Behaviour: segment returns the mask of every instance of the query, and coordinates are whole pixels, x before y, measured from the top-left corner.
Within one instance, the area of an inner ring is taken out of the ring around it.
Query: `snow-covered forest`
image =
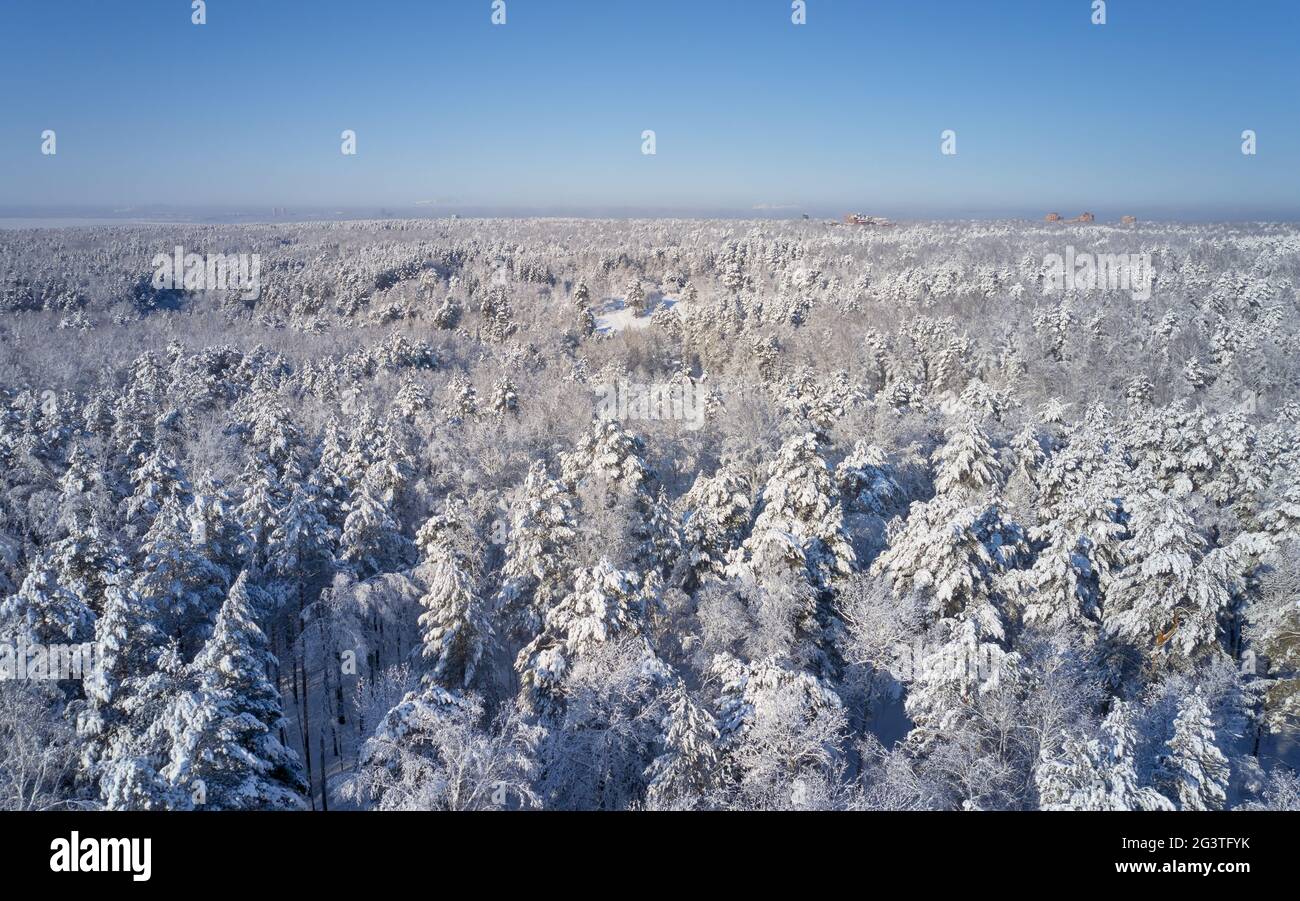
[[[817,221],[554,220],[345,221],[292,225],[106,227],[0,233],[0,648],[94,644],[99,662],[85,677],[0,679],[0,809],[1300,809],[1300,316],[1300,227],[1282,226],[942,223],[873,228]],[[1152,255],[1150,298],[1116,287],[1051,291],[1045,260],[1068,251]],[[197,254],[258,255],[259,292],[157,287],[155,258],[178,247]],[[612,385],[627,403],[601,407]]]

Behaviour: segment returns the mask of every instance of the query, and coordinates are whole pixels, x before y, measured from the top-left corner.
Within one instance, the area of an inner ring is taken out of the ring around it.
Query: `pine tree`
[[[69,530],[68,534],[52,546],[49,561],[55,570],[57,584],[74,594],[97,617],[105,608],[109,576],[130,567],[127,559],[118,546],[106,537],[108,532],[97,513],[92,512],[86,521]]]
[[[184,727],[178,737],[165,775],[175,784],[203,784],[207,808],[215,810],[301,809],[306,788],[296,753],[282,745],[277,736],[283,717],[279,693],[266,674],[272,661],[265,635],[256,623],[252,593],[246,570],[237,578],[223,604],[212,635],[192,665],[199,674],[199,691]]]
[[[209,614],[209,588],[224,585],[225,573],[206,559],[192,543],[189,522],[175,497],[167,500],[142,540],[139,554],[138,575],[132,587],[145,605],[156,612],[156,625],[166,636],[193,636],[196,628],[205,624]]]
[[[511,619],[515,628],[531,637],[541,627],[546,611],[567,594],[572,584],[571,560],[576,533],[573,526],[574,514],[572,498],[563,484],[548,477],[544,464],[539,461],[532,464],[513,511],[506,547],[500,603]]]
[[[417,538],[427,572],[426,590],[419,602],[424,611],[418,621],[422,630],[423,656],[432,661],[431,677],[449,687],[469,687],[494,638],[494,631],[486,607],[477,592],[472,575],[449,537],[430,523],[423,528]]]
[[[915,590],[925,595],[932,618],[952,616],[968,607],[986,601],[995,587],[995,577],[1019,563],[1027,550],[1022,529],[1005,520],[1001,506],[996,503],[985,506],[964,506],[959,496],[938,495],[927,503],[912,503],[910,515],[890,538],[889,546],[873,563],[872,572],[886,576],[898,596],[903,597]]]
[[[131,678],[151,669],[163,646],[164,636],[157,624],[158,612],[131,587],[131,573],[124,568],[108,576],[104,610],[95,623],[94,640],[99,653],[98,665],[84,685],[88,703],[78,719],[78,730],[86,740],[83,756],[90,765],[114,756],[119,734],[126,722]]]
[[[129,725],[114,755],[102,762],[99,778],[101,796],[105,808],[111,810],[187,810],[193,808],[197,786],[173,783],[165,774],[177,742],[194,710],[198,688],[198,676],[184,661],[178,645],[173,641],[163,648],[154,671],[130,677],[122,712]]]
[[[580,310],[586,310],[589,306],[591,297],[589,287],[584,279],[579,279],[573,291],[572,298],[575,307]]]
[[[11,638],[20,637],[33,644],[45,645],[62,644],[79,644],[91,640],[96,616],[72,588],[60,584],[56,566],[42,554],[33,559],[17,593],[0,602],[0,636]]]
[[[1058,516],[1030,531],[1030,542],[1039,548],[1032,567],[1025,573],[1023,584],[1027,591],[1024,615],[1027,624],[1083,624],[1090,632],[1100,622],[1102,604],[1122,563],[1122,541],[1127,531],[1120,521],[1121,511],[1113,499],[1091,491],[1067,497]]]
[[[509,378],[503,376],[494,386],[489,406],[495,415],[502,416],[518,413],[518,396],[516,387]]]
[[[522,699],[526,707],[544,711],[554,708],[563,697],[563,679],[574,658],[582,655],[598,645],[624,634],[637,634],[642,631],[644,611],[640,607],[636,574],[616,569],[608,559],[603,558],[595,567],[578,569],[573,591],[546,612],[543,631],[519,652],[515,666],[521,677]]]
[[[816,437],[811,432],[788,439],[782,447],[760,496],[761,509],[744,547],[751,569],[757,574],[795,570],[805,574],[813,586],[826,587],[832,578],[849,575],[857,561],[843,528],[843,514],[839,496],[826,463],[819,454]]]
[[[1208,706],[1198,693],[1183,699],[1174,723],[1174,733],[1167,743],[1167,752],[1157,760],[1157,781],[1163,785],[1167,794],[1176,800],[1181,810],[1219,810],[1225,805],[1229,773],[1228,760],[1218,748]]]
[[[434,314],[433,321],[436,328],[446,330],[455,328],[461,319],[463,311],[462,306],[452,295],[448,294]]]
[[[306,480],[299,480],[294,484],[281,520],[271,534],[267,544],[267,557],[270,568],[279,578],[295,580],[300,584],[313,573],[329,568],[333,562],[333,548],[339,538],[339,532],[329,524],[321,510],[314,486]]]
[[[243,537],[241,555],[246,566],[254,571],[261,571],[267,564],[271,537],[281,520],[285,502],[285,490],[272,464],[251,457],[241,477],[243,495],[233,512]]]
[[[634,279],[628,282],[626,290],[626,306],[637,316],[642,316],[646,311],[647,300],[645,291],[641,284],[639,279]]]
[[[419,382],[408,376],[404,381],[394,401],[394,408],[405,418],[410,420],[418,413],[432,408],[432,402],[423,386]]]
[[[464,376],[458,376],[451,381],[448,387],[448,401],[444,408],[444,416],[449,422],[460,423],[477,415],[478,411],[478,403],[477,392],[471,383]]]
[[[1230,604],[1230,593],[1212,559],[1205,560],[1205,541],[1179,502],[1156,490],[1134,497],[1130,528],[1133,538],[1124,545],[1124,565],[1108,598],[1104,623],[1109,632],[1134,643],[1143,650],[1165,657],[1184,660],[1215,645],[1218,634],[1218,618]]]
[[[935,489],[938,494],[947,494],[958,491],[978,493],[1001,484],[1003,473],[994,451],[983,431],[972,417],[966,417],[958,426],[948,431],[947,442],[933,455],[933,461],[937,468],[935,479]]]
[[[274,467],[278,476],[283,477],[291,459],[302,445],[302,437],[286,404],[272,388],[253,391],[242,400],[239,406],[244,414],[244,428],[250,455],[267,461]]]
[[[127,529],[137,535],[141,535],[168,499],[174,498],[183,503],[188,501],[189,487],[179,468],[160,443],[149,453],[140,457],[140,463],[130,474],[132,493],[122,504],[122,520]]]
[[[835,469],[835,480],[846,503],[882,517],[888,515],[904,501],[904,492],[890,471],[887,455],[882,448],[859,440],[853,450]]]
[[[192,544],[197,553],[221,571],[222,597],[237,567],[242,537],[239,525],[233,514],[235,504],[231,493],[224,483],[209,472],[203,472],[196,482],[191,503],[186,511]]]
[[[644,460],[646,449],[642,440],[609,419],[594,424],[593,429],[584,436],[572,451],[561,455],[561,480],[572,489],[589,480],[599,480],[603,483],[611,497],[620,492],[636,492],[647,488],[654,478],[654,474]]]
[[[748,531],[752,517],[751,487],[741,468],[734,465],[724,465],[712,476],[700,475],[680,502],[685,511],[684,540],[692,570],[698,580],[708,576],[720,577],[724,574],[728,556],[739,549]]]
[[[339,560],[350,567],[362,578],[387,571],[398,565],[406,558],[409,542],[401,533],[397,522],[384,498],[387,494],[379,477],[382,471],[372,468],[356,487],[348,504],[348,512],[339,541]]]
[[[707,709],[696,703],[683,682],[679,679],[673,688],[668,701],[668,710],[661,722],[662,750],[646,771],[648,804],[653,809],[693,809],[708,803],[719,781],[720,769],[716,745],[720,737],[714,718]]]
[[[1102,726],[1100,737],[1089,739],[1072,736],[1067,738],[1059,755],[1051,756],[1047,751],[1035,771],[1035,780],[1042,810],[1173,810],[1173,804],[1155,789],[1140,785],[1133,756],[1137,738],[1130,708],[1123,702],[1117,700]]]

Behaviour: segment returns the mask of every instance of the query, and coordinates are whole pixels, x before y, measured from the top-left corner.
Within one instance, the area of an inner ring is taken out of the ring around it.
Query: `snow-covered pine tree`
[[[418,621],[422,630],[423,656],[431,661],[430,678],[448,687],[466,688],[471,685],[479,666],[494,640],[494,630],[486,605],[478,594],[468,562],[458,553],[448,533],[448,516],[427,522],[417,536],[416,543],[421,552],[426,590],[419,602],[424,611]],[[451,517],[457,516],[449,500],[448,511]]]
[[[515,664],[521,683],[520,698],[526,709],[544,712],[553,711],[562,700],[564,677],[575,657],[619,635],[640,633],[643,626],[643,613],[638,592],[639,581],[634,573],[616,569],[607,558],[603,558],[595,567],[578,569],[573,591],[545,612],[543,631],[519,652]]]
[[[786,440],[771,467],[759,500],[761,508],[755,520],[751,534],[744,542],[746,565],[754,574],[798,572],[816,588],[827,587],[833,579],[849,575],[856,563],[855,553],[844,531],[840,496],[826,463],[820,455],[816,436],[810,432]]]
[[[1073,736],[1066,739],[1059,754],[1050,756],[1046,750],[1035,771],[1035,782],[1042,810],[1173,810],[1173,804],[1155,789],[1140,784],[1133,755],[1137,739],[1131,708],[1124,702],[1116,700],[1101,727],[1100,734],[1096,739]]]
[[[125,528],[137,537],[143,533],[162,506],[171,497],[183,503],[188,502],[189,486],[175,461],[162,445],[158,444],[148,454],[141,457],[138,465],[130,474],[131,494],[121,504],[121,519]]]
[[[684,540],[692,570],[697,580],[710,576],[721,577],[724,573],[728,556],[739,548],[748,532],[752,516],[751,486],[741,467],[733,464],[721,466],[713,476],[699,475],[680,503],[684,513]]]
[[[256,607],[247,571],[240,574],[223,603],[213,633],[192,664],[199,677],[199,690],[184,726],[177,736],[166,775],[174,784],[191,785],[202,782],[208,810],[301,809],[306,788],[297,754],[281,744],[278,734],[283,716],[279,692],[266,675],[272,659],[265,636],[256,621]]]
[[[647,300],[646,293],[639,279],[631,279],[626,288],[626,305],[637,317],[642,316],[646,313]]]
[[[1181,701],[1173,726],[1173,733],[1166,745],[1166,752],[1157,759],[1156,781],[1168,796],[1175,799],[1182,810],[1220,810],[1226,803],[1230,767],[1218,745],[1209,709],[1200,694],[1191,694]]]
[[[103,762],[99,774],[100,792],[104,807],[110,810],[193,810],[196,797],[203,797],[199,785],[175,783],[166,775],[178,738],[183,734],[197,703],[198,677],[193,668],[186,665],[178,645],[174,641],[163,647],[154,670],[128,678],[129,690],[125,695],[122,714],[131,727],[120,734],[121,744],[114,755]]]
[[[695,702],[683,681],[678,680],[668,697],[668,710],[661,722],[662,750],[646,771],[648,805],[653,809],[696,809],[709,803],[720,776],[720,762],[716,745],[720,738],[715,719],[706,708]]]
[[[1091,490],[1069,496],[1060,506],[1058,515],[1030,531],[1030,543],[1039,549],[1032,565],[1021,580],[1027,594],[1024,600],[1024,619],[1029,624],[1075,624],[1091,633],[1100,621],[1102,604],[1122,563],[1123,541],[1127,531],[1121,521],[1121,511],[1114,499]]]
[[[27,574],[17,592],[0,602],[0,635],[9,640],[21,638],[30,643],[41,645],[64,644],[80,644],[90,640],[93,635],[95,614],[72,588],[60,584],[57,565],[44,555],[38,554],[30,562]]]
[[[96,615],[104,610],[109,575],[129,567],[127,559],[118,546],[108,538],[109,533],[98,514],[93,511],[87,519],[70,527],[68,534],[51,547],[49,562],[55,568],[57,584],[72,592]]]
[[[157,624],[158,611],[152,607],[131,587],[132,573],[124,568],[111,573],[108,577],[103,611],[95,623],[94,640],[99,655],[98,664],[84,684],[88,702],[78,719],[78,731],[85,739],[82,758],[92,767],[102,760],[114,756],[118,743],[117,734],[125,725],[130,679],[151,669],[164,643],[164,636]]]
[[[301,586],[314,575],[328,569],[334,561],[333,550],[339,539],[339,532],[329,524],[321,510],[314,485],[305,478],[295,481],[281,519],[272,532],[267,544],[267,561],[271,571],[278,578]]]
[[[402,417],[408,420],[412,419],[420,412],[430,410],[433,404],[423,385],[412,377],[408,375],[404,380],[394,400],[394,407]]]
[[[285,489],[270,462],[251,457],[240,479],[243,489],[242,497],[232,512],[243,536],[241,554],[245,567],[260,572],[267,564],[270,539],[281,519],[285,501]]]
[[[385,499],[388,494],[383,484],[383,468],[372,467],[356,486],[348,503],[348,511],[339,541],[338,560],[350,567],[361,578],[388,571],[405,560],[410,540],[401,534],[400,527]]]
[[[517,390],[514,384],[508,376],[504,376],[494,384],[489,406],[493,413],[498,416],[504,416],[518,413],[519,401]]]
[[[966,416],[954,427],[948,430],[946,443],[937,450],[932,459],[936,467],[935,490],[939,495],[960,492],[978,494],[1001,484],[1003,471],[989,440],[973,416]]]
[[[447,401],[444,407],[443,414],[447,421],[456,424],[461,423],[477,415],[479,406],[476,390],[471,382],[462,375],[458,374],[449,384],[447,390]]]
[[[882,517],[888,516],[901,505],[904,499],[904,492],[892,473],[885,450],[877,446],[860,440],[855,443],[853,451],[835,468],[835,480],[846,503]]]
[[[517,501],[513,506],[506,546],[499,603],[516,631],[531,638],[541,628],[546,612],[568,593],[572,584],[571,562],[575,537],[572,496],[561,482],[549,478],[544,464],[537,460],[531,466]]]
[[[205,557],[192,541],[189,522],[176,497],[166,499],[141,541],[139,553],[138,575],[132,587],[146,607],[155,611],[155,623],[164,635],[177,638],[201,636],[209,620],[213,589],[224,585],[225,573]]]
[[[585,310],[589,306],[591,298],[590,290],[585,280],[580,278],[577,282],[573,291],[572,297],[572,301],[576,308],[580,310]]]
[[[1123,545],[1124,564],[1107,599],[1103,625],[1109,633],[1134,643],[1140,649],[1166,659],[1187,660],[1217,644],[1219,616],[1228,608],[1231,599],[1229,589],[1213,565],[1204,566],[1206,542],[1179,501],[1154,489],[1132,498],[1131,539]]]
[[[1027,548],[1022,528],[1005,519],[1000,503],[965,507],[959,495],[937,495],[929,502],[913,502],[909,516],[890,538],[889,546],[873,563],[872,572],[888,578],[896,594],[901,597],[915,590],[924,593],[932,619],[952,616],[968,607],[986,601],[995,587],[994,578],[1017,564],[1024,558]]]

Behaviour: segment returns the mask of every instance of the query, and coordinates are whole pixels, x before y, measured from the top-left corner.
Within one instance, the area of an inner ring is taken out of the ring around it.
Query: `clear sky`
[[[0,207],[261,205],[407,207],[422,203],[433,213],[476,208],[558,213],[586,208],[740,212],[865,211],[917,216],[1073,213],[1084,209],[1191,218],[1300,218],[1300,0],[1108,0],[1106,25],[1091,25],[1092,0],[807,0],[807,25],[791,24],[791,0],[506,0],[507,25],[493,26],[490,0],[207,0],[207,25],[191,25],[191,0],[0,0]],[[957,132],[957,155],[940,154],[940,132]],[[343,129],[357,132],[357,155],[339,152]],[[1245,128],[1259,135],[1256,156],[1240,153]],[[57,155],[40,154],[44,129],[57,132]],[[656,131],[657,154],[642,155],[641,133]]]

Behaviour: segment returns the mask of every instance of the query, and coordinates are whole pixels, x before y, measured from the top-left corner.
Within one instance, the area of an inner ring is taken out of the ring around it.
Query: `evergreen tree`
[[[548,477],[543,463],[535,462],[531,466],[513,511],[506,547],[500,602],[518,629],[532,637],[541,627],[546,611],[567,594],[572,583],[571,560],[576,533],[573,527],[574,512],[571,496],[563,484]]]
[[[761,508],[744,547],[749,567],[757,574],[795,570],[805,574],[813,586],[826,587],[832,578],[849,575],[857,561],[843,528],[843,516],[839,495],[826,464],[818,452],[816,436],[807,433],[787,440],[783,446],[760,495]]]
[[[1042,810],[1173,810],[1173,804],[1155,789],[1140,785],[1133,756],[1137,738],[1130,708],[1124,702],[1115,701],[1098,737],[1090,739],[1068,737],[1059,755],[1045,755],[1034,773]]]
[[[131,573],[124,568],[108,576],[104,610],[95,623],[94,639],[99,655],[98,665],[85,682],[87,703],[78,720],[78,730],[86,739],[83,756],[91,765],[115,756],[121,742],[121,732],[125,728],[132,677],[151,670],[163,645],[164,636],[157,624],[158,612],[131,587]]]
[[[932,619],[951,616],[966,608],[987,600],[995,588],[995,577],[1018,564],[1026,552],[1023,530],[1005,519],[1000,504],[966,507],[955,495],[939,495],[930,501],[913,503],[910,515],[890,538],[889,546],[873,563],[872,572],[886,576],[900,598],[917,590],[925,596]]]
[[[624,633],[637,634],[642,630],[643,613],[637,592],[638,582],[634,574],[616,569],[606,558],[595,566],[578,570],[573,591],[546,612],[543,631],[519,652],[515,666],[521,677],[522,699],[526,707],[544,712],[555,708],[563,697],[563,680],[574,659],[596,646]]]
[[[209,561],[192,542],[189,522],[180,506],[179,500],[173,497],[165,502],[141,542],[134,591],[148,608],[156,612],[156,625],[166,635],[175,637],[194,636],[196,627],[205,626],[209,615],[210,589],[224,585],[225,573]]]
[[[300,608],[305,599],[301,594],[312,575],[328,570],[334,562],[333,548],[339,538],[339,532],[330,525],[321,511],[314,486],[306,480],[299,480],[294,484],[281,520],[270,535],[267,546],[267,556],[270,569],[278,578],[295,584],[299,591]]]
[[[362,578],[388,571],[406,559],[409,542],[402,534],[389,506],[380,478],[382,470],[372,470],[357,486],[348,504],[348,512],[339,542],[339,560],[349,566]]]
[[[904,492],[890,471],[887,455],[882,448],[859,440],[853,450],[835,469],[835,479],[842,496],[848,504],[882,517],[888,515],[904,501]]]
[[[713,476],[699,475],[681,503],[685,510],[684,541],[691,566],[697,580],[709,576],[720,577],[724,574],[728,557],[739,549],[748,531],[752,517],[751,486],[741,469],[733,464],[721,467]]]
[[[188,501],[189,486],[172,457],[158,444],[149,454],[141,456],[139,465],[130,473],[131,495],[124,500],[121,510],[122,520],[128,530],[138,536],[142,534],[167,500],[174,498],[183,503]]]
[[[449,537],[427,524],[417,537],[427,571],[426,590],[419,602],[424,611],[418,619],[422,629],[423,656],[432,661],[431,677],[449,687],[468,687],[473,681],[477,670],[494,638],[494,631],[486,608],[476,590],[474,581],[466,562],[456,550]]]
[[[1215,559],[1205,560],[1205,542],[1188,513],[1177,500],[1157,491],[1150,491],[1134,499],[1130,528],[1133,538],[1124,547],[1124,568],[1120,571],[1106,607],[1104,623],[1109,632],[1134,643],[1143,650],[1169,659],[1186,660],[1216,644],[1219,618],[1231,602],[1228,587],[1213,565]]]
[[[252,592],[246,570],[237,578],[220,610],[213,634],[194,661],[193,668],[199,675],[199,690],[184,727],[177,738],[165,775],[173,784],[192,785],[202,782],[207,808],[212,810],[301,809],[306,788],[296,753],[282,745],[277,736],[283,717],[279,693],[266,674],[272,662],[266,639],[255,620]]]
[[[17,593],[0,602],[0,636],[11,638],[20,637],[33,644],[45,645],[62,644],[80,644],[90,640],[93,634],[95,614],[74,590],[60,583],[56,566],[42,554],[33,559]]]
[[[1221,809],[1226,802],[1229,772],[1228,761],[1218,747],[1208,707],[1198,693],[1183,699],[1174,723],[1174,732],[1167,744],[1167,752],[1157,760],[1157,779],[1182,810],[1206,810]]]
[[[646,771],[648,803],[652,808],[669,809],[691,809],[707,804],[717,785],[720,775],[719,758],[716,747],[720,735],[713,717],[708,710],[695,702],[683,682],[679,680],[674,686],[668,701],[668,710],[662,720],[662,751]]]
[[[1027,591],[1024,614],[1027,624],[1081,624],[1090,631],[1100,622],[1102,604],[1122,563],[1122,542],[1126,529],[1120,521],[1121,511],[1113,499],[1100,496],[1094,492],[1086,492],[1069,497],[1062,506],[1059,516],[1030,531],[1030,542],[1040,548],[1022,583]]]
[[[1003,474],[995,453],[986,436],[973,417],[965,417],[958,426],[949,430],[947,434],[947,442],[933,455],[933,461],[937,469],[935,479],[935,489],[938,494],[946,494],[958,491],[978,493],[1000,485]]]

